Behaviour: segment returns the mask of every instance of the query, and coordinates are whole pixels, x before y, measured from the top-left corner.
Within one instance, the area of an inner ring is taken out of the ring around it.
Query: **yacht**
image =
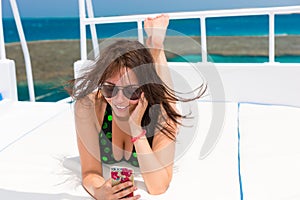
[[[300,142],[300,63],[281,63],[275,61],[275,16],[300,13],[300,6],[277,7],[183,12],[168,13],[171,20],[184,19],[199,19],[201,31],[200,44],[188,38],[201,52],[201,62],[169,62],[176,88],[181,86],[193,88],[201,82],[207,82],[208,90],[203,98],[189,104],[177,105],[180,110],[192,109],[195,114],[192,122],[187,121],[190,125],[181,129],[178,136],[173,178],[167,191],[160,195],[149,195],[139,173],[135,173],[135,182],[138,188],[135,194],[141,194],[141,199],[181,199],[185,198],[215,200],[220,199],[241,200],[246,199],[257,200],[261,199],[266,200],[300,199]],[[55,102],[36,102],[34,93],[30,59],[17,7],[15,1],[11,1],[15,20],[17,24],[25,60],[30,97],[30,101],[18,101],[15,62],[6,58],[2,22],[0,22],[0,167],[0,199],[26,199],[30,200],[53,199],[68,199],[72,200],[93,199],[81,186],[81,171],[74,123],[72,99],[68,98]],[[214,63],[210,61],[207,49],[206,20],[217,17],[250,16],[267,15],[269,20],[268,49],[268,62],[260,63]],[[75,78],[88,61],[86,29],[90,27],[94,52],[101,53],[95,28],[97,24],[134,22],[137,26],[137,39],[144,44],[144,36],[142,29],[143,20],[156,14],[103,17],[94,17],[91,0],[79,0],[80,28],[80,51],[81,59],[74,63],[74,72]]]

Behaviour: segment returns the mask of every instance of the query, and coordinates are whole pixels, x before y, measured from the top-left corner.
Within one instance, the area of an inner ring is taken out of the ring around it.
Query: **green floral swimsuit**
[[[125,161],[136,167],[140,167],[137,159],[137,154],[134,147],[130,158],[127,161],[124,157],[119,161],[115,160],[113,155],[112,148],[112,110],[110,105],[108,104],[106,108],[102,126],[102,129],[99,134],[99,138],[100,150],[101,160],[103,163],[110,164],[119,163],[117,162]],[[152,147],[152,143],[153,137],[147,137],[149,143]]]

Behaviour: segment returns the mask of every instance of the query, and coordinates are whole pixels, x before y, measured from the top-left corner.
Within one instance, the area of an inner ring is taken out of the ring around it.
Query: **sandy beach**
[[[39,82],[48,83],[52,82],[59,85],[73,77],[73,63],[80,59],[80,45],[79,40],[52,40],[50,41],[40,41],[28,42],[28,46],[31,57],[31,61],[34,79],[38,84]],[[268,37],[252,37],[248,36],[243,37],[225,36],[211,36],[207,38],[208,54],[222,55],[229,56],[235,55],[266,56],[268,55]],[[178,55],[200,54],[201,50],[200,39],[199,37],[181,38],[183,37],[166,37],[165,44],[166,54],[169,59]],[[276,50],[275,54],[278,56],[287,55],[300,55],[300,36],[276,36],[275,45],[276,43]],[[14,60],[16,62],[17,74],[17,78],[19,83],[26,81],[24,60],[20,43],[10,43],[6,45],[6,50],[7,58]],[[91,42],[88,40],[88,51],[91,51]]]

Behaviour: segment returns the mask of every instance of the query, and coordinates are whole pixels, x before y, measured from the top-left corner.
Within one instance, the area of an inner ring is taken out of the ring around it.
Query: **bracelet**
[[[131,138],[131,142],[134,143],[135,142],[142,137],[146,135],[146,131],[144,128],[142,131],[138,136],[134,137]]]

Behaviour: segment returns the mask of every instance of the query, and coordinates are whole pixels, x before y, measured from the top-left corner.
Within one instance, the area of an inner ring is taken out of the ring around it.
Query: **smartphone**
[[[134,183],[134,173],[133,169],[125,167],[113,166],[110,169],[110,173],[112,180],[112,186],[119,185],[117,184],[123,183],[129,181],[131,181],[133,185]],[[133,192],[126,196],[127,197],[132,197],[134,196]],[[124,189],[126,189],[125,187]]]

